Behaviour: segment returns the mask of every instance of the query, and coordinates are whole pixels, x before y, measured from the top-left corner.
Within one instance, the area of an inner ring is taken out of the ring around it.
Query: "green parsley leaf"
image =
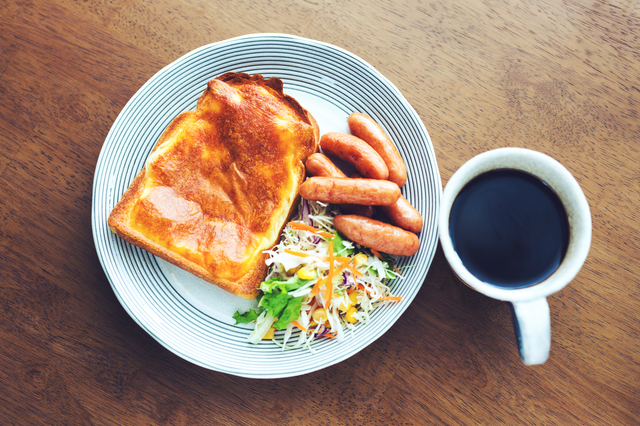
[[[236,321],[237,322],[233,325],[249,323],[254,321],[258,318],[258,314],[254,309],[250,309],[250,310],[242,314],[238,312],[234,313],[233,317]]]
[[[286,328],[289,323],[298,319],[300,316],[302,305],[303,296],[299,297],[290,297],[288,301],[286,306],[279,317],[277,322],[273,325],[279,330]]]
[[[262,282],[260,288],[265,295],[272,292],[277,289],[283,291],[290,292],[299,288],[305,285],[310,280],[302,280],[297,275],[287,279],[283,279],[278,277]]]
[[[355,251],[352,249],[347,249],[343,243],[343,239],[337,231],[334,235],[333,240],[334,255],[337,256],[349,256]]]
[[[269,293],[265,293],[264,297],[263,297],[260,305],[273,315],[274,319],[276,317],[280,318],[282,313],[287,305],[290,297],[286,291],[274,291]]]

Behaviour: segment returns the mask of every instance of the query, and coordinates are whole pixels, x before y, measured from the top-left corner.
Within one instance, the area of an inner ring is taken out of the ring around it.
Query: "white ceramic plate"
[[[282,34],[255,34],[236,38],[204,46],[189,53],[159,71],[128,102],[115,121],[106,139],[97,163],[94,180],[92,218],[93,234],[99,258],[115,293],[125,309],[138,324],[170,351],[202,367],[243,377],[262,378],[288,377],[309,373],[337,363],[359,352],[386,332],[407,308],[420,289],[436,250],[437,240],[437,215],[442,189],[434,152],[429,136],[418,115],[394,85],[363,60],[340,48],[320,42]],[[359,325],[341,341],[321,339],[313,343],[314,353],[306,349],[284,351],[268,340],[254,346],[246,340],[250,330],[247,326],[233,326],[232,313],[239,307],[245,308],[254,303],[228,294],[122,240],[110,231],[107,224],[108,215],[141,168],[165,127],[180,113],[194,108],[208,81],[228,71],[279,77],[283,80],[285,92],[296,98],[319,122],[321,133],[332,131],[348,131],[346,116],[355,111],[366,113],[378,121],[397,145],[407,164],[409,181],[402,189],[403,195],[418,209],[425,219],[424,228],[420,235],[421,247],[416,255],[399,260],[398,267],[411,266],[403,271],[405,277],[393,283],[392,294],[403,297],[401,302],[387,304],[374,312],[369,323]]]

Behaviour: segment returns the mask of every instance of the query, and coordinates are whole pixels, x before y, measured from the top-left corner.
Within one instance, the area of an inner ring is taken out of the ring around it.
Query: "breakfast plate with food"
[[[195,49],[159,71],[129,100],[113,124],[99,156],[94,177],[92,227],[98,256],[116,296],[132,318],[162,345],[179,356],[205,368],[244,377],[273,378],[296,376],[323,369],[354,355],[388,331],[415,298],[425,278],[437,246],[437,214],[442,189],[432,143],[419,116],[395,86],[365,61],[340,48],[321,42],[283,34],[255,34],[223,41]]]

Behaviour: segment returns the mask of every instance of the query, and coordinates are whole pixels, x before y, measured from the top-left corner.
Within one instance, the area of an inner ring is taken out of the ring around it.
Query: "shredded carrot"
[[[322,256],[314,254],[310,254],[306,253],[298,252],[288,249],[284,249],[284,252],[293,255],[300,257],[315,257],[321,260],[325,261],[329,261],[330,256],[329,258],[328,256]],[[331,257],[334,260],[340,262],[347,262],[351,259],[348,257]]]
[[[382,297],[378,300],[387,301],[401,301],[402,299],[402,297],[398,296],[384,296],[386,297]]]
[[[307,329],[301,325],[296,321],[292,321],[291,323],[296,327],[305,332],[307,331]]]
[[[306,230],[312,232],[316,232],[319,230],[309,225],[297,222],[289,222],[288,224],[292,229],[301,230]]]
[[[334,268],[333,255],[333,240],[329,240],[329,271],[327,279],[325,295],[325,302],[324,306],[326,309],[329,305],[331,299],[333,287]]]
[[[378,258],[384,261],[385,260],[380,254],[378,251],[372,248],[370,249],[373,254]]]
[[[328,277],[323,277],[318,280],[314,286],[310,295],[310,299],[313,299],[320,291],[321,286],[326,283],[328,282]],[[340,265],[333,273],[334,277],[338,275],[344,268],[344,264],[340,264]],[[325,289],[325,295],[327,294]]]
[[[329,333],[324,334],[322,337],[328,337],[332,339],[335,337],[335,334]]]
[[[308,257],[312,255],[306,253],[298,252],[288,249],[284,249],[284,253],[285,252],[289,254],[301,257]]]
[[[330,239],[334,237],[332,234],[325,232],[308,225],[296,222],[289,222],[288,224],[292,229],[299,230],[304,230],[318,235]]]
[[[321,279],[318,279],[312,290],[311,294],[310,295],[310,299],[312,299],[318,294],[323,283],[325,279],[323,278],[319,278]]]

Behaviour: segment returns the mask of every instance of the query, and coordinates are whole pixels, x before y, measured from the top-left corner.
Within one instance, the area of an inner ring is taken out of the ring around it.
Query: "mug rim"
[[[520,302],[548,296],[562,289],[576,276],[587,258],[591,242],[592,227],[590,209],[586,198],[578,183],[568,170],[556,160],[546,154],[524,148],[508,147],[484,152],[470,159],[457,170],[446,184],[441,201],[438,224],[440,241],[444,253],[454,273],[462,282],[483,294],[496,299],[513,302]],[[468,271],[454,249],[449,230],[449,219],[451,208],[458,194],[467,183],[478,175],[497,169],[513,169],[527,172],[537,177],[547,184],[560,198],[569,220],[569,242],[566,253],[559,267],[545,280],[524,288],[507,288],[481,281]]]

